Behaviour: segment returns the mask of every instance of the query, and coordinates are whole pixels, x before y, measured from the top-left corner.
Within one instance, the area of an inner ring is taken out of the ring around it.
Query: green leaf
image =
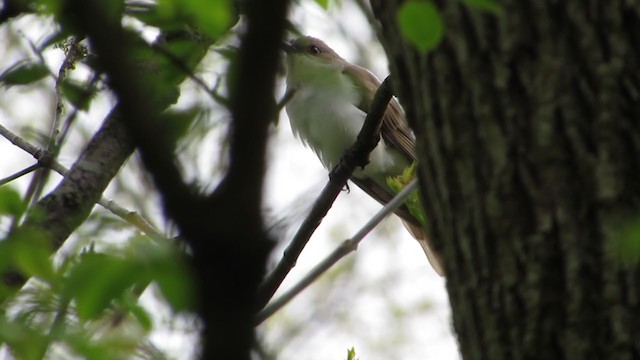
[[[67,284],[67,296],[75,299],[78,316],[84,320],[98,318],[114,299],[119,298],[126,290],[136,283],[144,280],[147,274],[135,261],[102,254],[89,253],[83,255],[80,261],[70,272]]]
[[[477,8],[480,10],[488,12],[497,15],[501,14],[503,10],[502,6],[494,0],[462,0],[466,5]]]
[[[431,1],[425,1],[411,0],[402,4],[396,15],[396,21],[398,22],[402,35],[419,50],[424,53],[436,47],[440,42],[443,36],[444,28],[443,22],[438,9]]]
[[[139,324],[147,331],[150,331],[152,328],[152,321],[149,315],[145,309],[141,306],[136,304],[128,308],[129,312],[137,319]]]
[[[353,347],[347,350],[347,360],[359,360],[356,357],[356,355],[355,348]]]
[[[91,100],[93,96],[93,94],[87,86],[76,81],[69,79],[65,79],[62,84],[62,93],[67,100],[77,108],[83,110],[87,110]]]
[[[328,9],[330,0],[316,0],[316,3],[320,5],[323,9],[327,10]]]
[[[51,256],[53,252],[45,236],[36,231],[27,231],[28,235],[23,233],[15,239],[13,239],[13,254],[15,263],[22,272],[30,276],[35,276],[43,280],[50,282],[55,281],[55,271],[53,265]]]
[[[166,264],[171,267],[156,268],[155,280],[162,294],[171,306],[174,311],[178,312],[191,309],[193,304],[194,287],[186,267],[182,264],[175,264]]]
[[[19,269],[23,273],[29,276],[36,276],[43,280],[50,282],[55,281],[55,273],[51,257],[52,251],[48,238],[43,232],[32,228],[21,228],[10,236],[5,242],[6,247],[2,250],[10,254],[10,259],[2,258],[3,263],[7,260],[11,264]]]
[[[54,45],[61,43],[71,35],[71,34],[65,31],[57,31],[50,34],[48,34],[46,38],[39,44],[38,49],[38,50],[42,51],[51,46]]]
[[[137,303],[138,298],[129,293],[129,296],[124,296],[124,300],[119,303],[121,308],[129,312],[138,322],[145,331],[150,331],[152,327],[152,320],[147,312],[142,306]]]
[[[397,194],[416,177],[417,166],[415,162],[410,166],[404,169],[401,175],[393,177],[388,177],[386,180],[387,184],[392,191]],[[426,226],[426,216],[420,198],[420,194],[418,189],[407,197],[404,204],[412,215],[424,226]]]
[[[146,251],[148,264],[154,280],[163,296],[171,306],[174,311],[178,312],[191,309],[193,304],[194,285],[192,281],[192,277],[183,259],[178,255],[178,251],[175,247],[154,245],[153,248]]]
[[[94,360],[113,359],[113,352],[118,350],[118,348],[106,347],[104,343],[91,336],[91,332],[75,332],[67,331],[68,335],[64,339],[64,345],[68,346],[74,353],[81,356],[81,358]]]
[[[162,114],[162,118],[168,126],[168,129],[174,144],[178,141],[185,135],[186,135],[191,128],[195,120],[202,112],[202,110],[197,108],[190,108],[190,109],[175,111],[177,110],[169,110]]]
[[[183,28],[185,24],[184,20],[174,17],[161,16],[155,6],[148,6],[140,5],[136,7],[131,6],[127,13],[149,26],[156,27],[166,32],[171,32]]]
[[[189,23],[191,23],[215,40],[218,37],[232,25],[232,12],[230,0],[159,0],[157,9],[159,17],[168,19],[183,18]]]
[[[214,48],[213,51],[217,53],[218,53],[228,60],[232,61],[236,60],[238,56],[239,48],[234,46],[225,46],[223,47]]]
[[[24,85],[32,83],[42,79],[50,74],[49,69],[44,64],[32,62],[20,62],[10,68],[1,75],[0,76],[0,82],[8,86],[17,85]]]
[[[43,358],[42,352],[48,342],[47,335],[28,326],[20,321],[8,320],[3,313],[0,317],[0,339],[4,345],[8,346],[10,352],[13,357],[26,360]]]
[[[12,188],[7,186],[2,186],[4,187],[0,187],[0,215],[5,215],[20,216],[25,211],[26,205],[22,199],[17,191]]]
[[[147,238],[141,237],[132,239],[132,247],[130,248],[133,256],[137,257],[141,267],[151,276],[150,280],[154,281],[165,299],[175,312],[179,312],[185,310],[191,310],[193,307],[193,296],[195,287],[192,281],[193,277],[183,259],[180,250],[173,246],[149,242]]]
[[[163,296],[175,312],[192,309],[193,302],[194,286],[192,280],[193,276],[190,273],[184,261],[181,256],[181,252],[174,246],[149,242],[147,238],[141,237],[133,240],[131,249],[139,258],[141,264],[152,277],[151,280],[155,282]],[[139,254],[145,254],[141,257]]]

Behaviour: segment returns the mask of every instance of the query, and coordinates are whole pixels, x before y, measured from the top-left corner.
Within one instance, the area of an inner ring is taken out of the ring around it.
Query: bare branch
[[[74,67],[76,62],[84,53],[79,48],[80,37],[72,37],[65,46],[65,58],[59,69],[54,86],[56,97],[56,102],[52,122],[51,120],[50,132],[45,149],[49,153],[51,158],[56,158],[59,152],[59,147],[58,142],[62,145],[62,138],[59,142],[60,128],[64,111],[64,97],[62,91],[63,83],[67,77],[68,71]],[[30,183],[25,193],[25,201],[29,203],[29,207],[33,206],[41,196],[44,186],[49,178],[49,169],[45,167],[38,170],[31,179]],[[35,45],[30,42],[32,50],[40,57],[40,60],[44,65],[45,61],[41,51]],[[11,229],[15,228],[21,219],[17,216],[11,225]]]
[[[415,178],[399,193],[377,213],[351,238],[345,241],[328,256],[312,269],[307,275],[284,294],[270,303],[256,315],[256,325],[258,325],[283,307],[290,301],[340,260],[348,254],[355,251],[363,238],[385,218],[400,206],[401,206],[408,196],[416,190],[418,184]]]
[[[40,200],[17,230],[21,228],[32,228],[47,234],[53,250],[58,249],[72,232],[89,216],[91,210],[121,166],[133,151],[133,147],[127,135],[117,118],[117,111],[114,110],[107,118],[101,128],[91,140],[83,152],[63,179],[53,191]],[[40,163],[58,170],[45,151],[38,149],[17,136],[7,132],[6,128],[0,125],[0,134],[6,137],[13,143],[36,157]],[[14,290],[20,287],[28,280],[22,275],[12,270],[2,275],[5,284]]]
[[[47,155],[47,152],[31,144],[19,136],[13,133],[0,124],[0,135],[10,140],[12,143],[31,155],[38,160],[47,159],[42,163],[38,163],[11,176],[5,179],[0,180],[0,185],[12,180],[29,172],[36,168],[46,166],[63,176],[67,176],[69,171],[68,169]],[[151,238],[157,239],[164,238],[162,234],[155,229],[150,223],[136,212],[132,211],[120,206],[112,200],[102,197],[97,203],[129,223],[135,226]]]
[[[42,167],[41,166],[41,165],[37,163],[28,167],[0,180],[0,186],[2,186],[14,180],[32,172]]]
[[[137,228],[151,238],[156,240],[161,239],[165,239],[165,237],[142,216],[138,212],[129,210],[120,206],[112,200],[102,197],[98,203],[105,208]]]

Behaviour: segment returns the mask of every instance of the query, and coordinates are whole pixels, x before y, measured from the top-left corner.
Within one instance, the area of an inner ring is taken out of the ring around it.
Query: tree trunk
[[[383,41],[389,58],[396,91],[417,134],[421,182],[431,233],[436,247],[444,256],[454,325],[463,359],[640,359],[640,272],[636,263],[622,263],[619,249],[625,227],[640,224],[640,72],[640,8],[631,1],[568,0],[564,1],[502,0],[502,15],[496,16],[465,6],[461,1],[437,0],[445,23],[445,37],[436,49],[424,56],[402,39],[395,18],[399,0],[371,0],[375,15],[381,21]]]

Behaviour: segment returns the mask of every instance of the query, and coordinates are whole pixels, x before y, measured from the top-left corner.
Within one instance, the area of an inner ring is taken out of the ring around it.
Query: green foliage
[[[347,350],[347,360],[359,360],[359,358],[356,358],[356,353],[354,347],[353,347]]]
[[[122,296],[125,290],[129,288],[139,280],[140,269],[137,263],[131,260],[102,254],[89,253],[81,256],[80,260],[70,271],[66,283],[66,295],[75,300],[77,313],[81,320],[87,320],[97,318],[110,305],[113,300]]]
[[[420,51],[424,53],[436,47],[440,42],[443,36],[444,30],[444,25],[438,8],[430,1],[411,0],[403,3],[396,14],[396,20],[403,36]]]
[[[327,10],[329,6],[330,0],[315,0],[317,4],[321,6],[323,9]]]
[[[387,184],[394,193],[398,193],[416,177],[417,164],[413,162],[413,164],[405,169],[401,175],[387,178]],[[419,191],[417,190],[410,195],[405,199],[405,204],[412,215],[424,226],[426,226],[426,215],[421,204]]]
[[[43,233],[35,230],[26,228],[15,231],[7,238],[0,241],[0,271],[5,271],[9,269],[16,269],[28,276],[33,276],[46,281],[51,284],[55,284],[56,278],[50,257],[51,251],[47,238]]]
[[[494,0],[461,0],[469,6],[474,7],[487,12],[497,15],[501,14],[503,9],[501,5]]]
[[[140,344],[146,333],[152,330],[153,323],[147,311],[138,301],[139,293],[151,283],[157,284],[160,292],[174,311],[184,311],[193,308],[193,289],[190,275],[177,249],[173,246],[151,242],[149,239],[136,237],[129,240],[125,248],[98,253],[93,250],[89,250],[74,258],[67,259],[60,267],[54,267],[44,236],[21,234],[0,242],[0,268],[16,267],[29,276],[35,276],[46,281],[39,282],[29,291],[21,291],[21,298],[16,301],[18,313],[14,318],[2,317],[5,312],[0,312],[0,342],[7,344],[14,355],[21,359],[39,359],[52,340],[65,345],[78,355],[93,359],[127,358]],[[117,333],[107,336],[96,336],[96,325],[106,322]],[[122,333],[132,326],[139,329],[135,337]],[[114,326],[123,322],[130,324],[119,330]],[[57,324],[54,319],[61,316],[64,326]]]
[[[87,253],[81,256],[78,262],[70,269],[65,282],[65,296],[76,301],[77,312],[80,319],[85,320],[94,319],[101,316],[108,306],[112,306],[114,301],[127,304],[126,308],[135,312],[135,316],[143,321],[143,326],[148,327],[148,318],[142,313],[142,309],[126,297],[131,289],[136,285],[144,287],[152,281],[156,281],[162,293],[175,311],[182,311],[188,309],[191,304],[191,295],[193,291],[186,269],[172,248],[152,243],[142,238],[137,238],[132,240],[128,256]]]
[[[26,205],[16,190],[8,186],[2,186],[0,189],[0,215],[4,215],[19,216],[25,211]]]
[[[62,83],[62,93],[67,100],[77,108],[81,110],[87,110],[94,95],[94,94],[89,88],[89,84],[78,83],[80,82],[70,79],[65,79]]]
[[[62,31],[57,31],[47,35],[44,40],[40,43],[38,47],[37,46],[38,51],[42,51],[49,47],[64,43],[71,35],[70,33]]]
[[[1,243],[5,247],[4,251],[11,255],[11,265],[19,269],[22,273],[30,276],[34,276],[51,284],[55,284],[56,280],[56,275],[50,257],[52,252],[46,235],[39,231],[29,228],[24,228],[12,234],[10,238]]]
[[[148,93],[150,101],[162,107],[176,103],[180,95],[179,84],[183,82],[206,54],[210,44],[209,40],[202,40],[196,35],[192,38],[177,38],[151,46],[144,41],[138,33],[129,32],[127,35],[134,46],[132,50],[131,57],[136,65],[142,70],[139,74],[145,88],[154,89]]]
[[[28,85],[47,77],[50,73],[48,68],[44,64],[30,61],[24,61],[16,64],[4,72],[0,76],[0,84],[3,84],[7,86],[20,85]]]
[[[162,119],[168,126],[168,131],[172,138],[174,145],[187,134],[192,127],[197,117],[202,113],[202,109],[194,108],[183,110],[169,110],[162,114]]]
[[[38,359],[42,358],[41,354],[42,350],[46,345],[46,335],[38,330],[28,326],[24,322],[8,319],[3,312],[0,316],[0,341],[8,346],[15,358],[27,360],[34,359]]]
[[[227,0],[160,0],[158,3],[156,21],[161,21],[171,23],[176,20],[182,19],[182,21],[191,24],[206,34],[213,39],[219,37],[224,31],[228,29],[232,22],[231,2]]]

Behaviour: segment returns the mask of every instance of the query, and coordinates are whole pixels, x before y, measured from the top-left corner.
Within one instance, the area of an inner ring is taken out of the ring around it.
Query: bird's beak
[[[282,42],[280,47],[281,47],[282,50],[289,54],[290,53],[296,52],[297,48],[292,45],[288,42]]]

